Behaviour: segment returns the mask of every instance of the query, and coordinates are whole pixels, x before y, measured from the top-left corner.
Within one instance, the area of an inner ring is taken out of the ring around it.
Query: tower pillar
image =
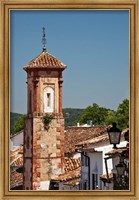
[[[64,120],[62,112],[62,73],[66,66],[60,61],[58,59],[47,52],[45,46],[46,42],[45,37],[45,31],[43,28],[43,52],[34,59],[29,62],[24,68],[27,73],[27,81],[28,101],[27,116],[25,120],[24,139],[24,172],[23,177],[25,190],[47,190],[47,187],[51,179],[56,175],[58,175],[64,172]],[[47,119],[51,116],[53,116],[50,121]]]

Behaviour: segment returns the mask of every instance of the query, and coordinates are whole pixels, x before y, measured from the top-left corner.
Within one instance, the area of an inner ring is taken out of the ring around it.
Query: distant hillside
[[[84,109],[69,108],[65,108],[63,109],[63,113],[65,120],[65,126],[71,126],[76,125],[77,122]],[[12,131],[13,127],[15,123],[18,119],[19,118],[22,116],[23,116],[23,114],[15,113],[11,112],[10,115],[10,134]]]
[[[19,117],[23,116],[23,114],[16,113],[10,112],[10,134],[12,131],[12,129],[15,122],[16,122]]]

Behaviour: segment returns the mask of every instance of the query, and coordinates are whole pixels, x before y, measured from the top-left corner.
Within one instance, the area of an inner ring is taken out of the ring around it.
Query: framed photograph
[[[138,168],[139,162],[138,155],[139,135],[138,131],[139,109],[139,87],[139,65],[139,32],[137,24],[139,20],[138,1],[123,0],[122,2],[112,0],[106,1],[58,1],[41,1],[35,0],[25,1],[1,0],[0,49],[0,82],[1,92],[0,101],[1,129],[1,187],[0,194],[2,199],[73,199],[112,199],[123,198],[128,200],[139,199],[139,194],[137,189],[139,185]]]

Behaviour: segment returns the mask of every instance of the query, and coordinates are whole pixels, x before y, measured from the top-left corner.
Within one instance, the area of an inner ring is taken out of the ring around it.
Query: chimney
[[[92,120],[87,120],[87,125],[91,127],[93,126],[93,124]]]
[[[80,123],[78,121],[77,126],[78,127],[80,127]]]

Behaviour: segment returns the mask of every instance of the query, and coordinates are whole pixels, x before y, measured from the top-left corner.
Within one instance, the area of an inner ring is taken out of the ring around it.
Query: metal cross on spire
[[[43,34],[42,41],[43,47],[43,51],[47,50],[46,49],[46,39],[45,28],[44,27],[42,28],[43,32],[42,30]]]

